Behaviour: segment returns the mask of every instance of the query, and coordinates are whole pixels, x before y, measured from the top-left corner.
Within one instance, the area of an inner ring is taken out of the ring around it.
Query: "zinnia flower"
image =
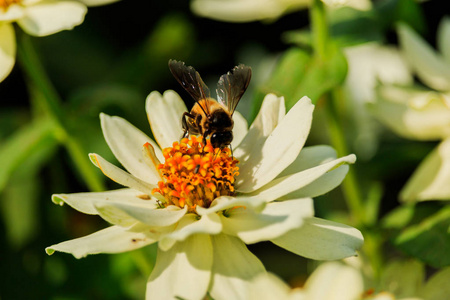
[[[201,16],[222,21],[235,22],[249,22],[259,20],[271,20],[280,18],[282,15],[308,7],[312,4],[312,0],[193,0],[191,3],[191,10],[195,13]],[[367,0],[322,0],[327,6],[334,8],[345,6],[349,6],[356,9],[363,10],[369,10],[371,7],[371,2]]]
[[[442,56],[436,53],[425,41],[406,25],[399,26],[398,31],[402,48],[409,61],[421,80],[435,90],[410,87],[402,87],[387,85],[382,85],[377,89],[378,101],[370,107],[376,117],[399,135],[411,139],[427,141],[441,140],[441,143],[425,159],[418,167],[401,192],[400,197],[403,201],[450,200],[450,139],[450,56],[447,52],[448,48],[443,46],[450,38],[450,22],[448,18],[441,22],[438,37],[438,44],[443,49]]]
[[[311,126],[313,106],[308,98],[304,97],[285,115],[284,98],[267,95],[255,120],[248,130],[245,118],[236,112],[232,156],[230,148],[213,149],[209,141],[205,145],[196,136],[178,141],[182,134],[181,117],[186,108],[181,98],[174,91],[167,91],[162,95],[154,91],[148,96],[146,108],[153,134],[158,144],[122,118],[101,114],[101,123],[105,138],[113,153],[129,173],[109,163],[97,154],[90,154],[91,160],[107,177],[129,188],[119,190],[95,193],[59,194],[52,197],[53,202],[60,204],[66,203],[79,211],[89,214],[97,214],[113,225],[88,236],[60,243],[47,248],[48,255],[58,251],[70,253],[78,258],[97,253],[115,253],[128,251],[158,242],[157,262],[148,281],[147,299],[201,299],[208,291],[214,299],[247,299],[248,285],[253,276],[266,271],[260,261],[244,245],[268,240],[296,254],[315,259],[328,260],[355,255],[363,240],[361,233],[355,228],[314,217],[312,197],[325,193],[340,184],[348,170],[348,164],[355,162],[355,155],[350,155],[337,159],[333,149],[326,146],[303,147]]]
[[[348,114],[353,117],[356,126],[352,128],[355,132],[353,142],[359,158],[362,156],[367,158],[373,156],[378,146],[378,135],[380,131],[380,125],[371,115],[367,108],[367,102],[375,102],[376,96],[375,89],[378,83],[389,84],[412,84],[413,78],[409,66],[399,50],[393,47],[387,46],[372,42],[345,48],[344,50],[348,63],[348,73],[346,78],[345,87],[349,95],[348,99],[351,101],[348,105],[349,109]]]
[[[382,278],[376,283],[362,271],[363,267],[362,263],[356,256],[341,261],[325,262],[319,265],[310,275],[302,287],[291,288],[278,277],[270,273],[259,274],[252,282],[249,293],[249,300],[269,300],[273,299],[286,300],[393,300],[422,300],[445,299],[449,293],[448,280],[450,273],[450,268],[443,268],[425,281],[425,267],[416,261],[392,261],[383,273]]]
[[[53,34],[63,30],[68,30],[82,23],[87,10],[86,5],[79,1],[62,0],[58,1],[44,0],[0,0],[0,82],[4,80],[10,73],[15,63],[16,43],[14,28],[11,23],[15,22],[27,33],[34,36],[45,36]],[[85,0],[89,5],[104,4],[117,1],[118,0]]]

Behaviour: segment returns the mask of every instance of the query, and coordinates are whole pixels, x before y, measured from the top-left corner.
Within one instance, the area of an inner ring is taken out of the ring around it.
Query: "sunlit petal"
[[[259,197],[265,199],[270,199],[274,200],[307,186],[324,175],[328,172],[331,171],[344,164],[353,164],[356,160],[356,156],[352,154],[347,156],[346,156],[323,164],[297,173],[278,178],[269,183],[259,190],[249,194],[246,196]],[[334,174],[339,176],[337,179],[341,179],[342,174],[336,173]],[[319,191],[314,191],[314,193],[319,193]]]
[[[360,231],[352,227],[346,225],[316,218],[305,219],[304,225],[297,229],[292,230],[280,237],[271,240],[273,243],[289,251],[308,258],[319,260],[334,260],[356,255],[356,251],[363,245],[363,237]]]
[[[76,1],[43,1],[32,5],[24,7],[24,16],[16,21],[28,34],[36,36],[46,36],[64,30],[69,30],[82,23],[87,12],[86,6]]]
[[[248,132],[248,124],[246,120],[239,112],[235,111],[233,115],[234,126],[233,129],[233,140],[231,144],[232,149],[236,149],[242,141],[247,134]]]
[[[183,101],[179,95],[173,91],[169,90],[162,95],[159,92],[155,91],[149,94],[146,101],[146,110],[153,134],[161,149],[172,146],[173,142],[180,140],[183,133],[181,119],[184,112],[188,111]]]
[[[0,22],[0,82],[4,80],[10,73],[15,63],[16,49],[16,42],[14,29],[12,25],[7,23],[1,24]]]
[[[407,183],[401,192],[400,197],[403,201],[405,201],[443,200],[450,200],[450,137],[439,144],[425,159],[419,166]]]
[[[160,240],[159,245],[161,249],[166,251],[171,247],[177,242],[186,240],[190,236],[197,234],[212,234],[212,235],[220,233],[222,229],[222,225],[218,215],[214,213],[203,215],[200,219],[196,214],[191,214],[185,215],[183,219],[178,223],[177,227],[171,233],[163,235]]]
[[[143,200],[138,197],[149,197],[141,192],[131,189],[119,189],[119,190],[100,192],[77,193],[69,194],[56,194],[52,195],[52,200],[53,202],[62,206],[65,203],[77,210],[83,213],[88,214],[96,215],[98,213],[93,204],[100,201],[109,201],[129,203],[141,202]]]
[[[244,207],[239,207],[229,210],[225,215],[221,216],[221,220],[224,227],[223,232],[232,235],[236,236],[248,244],[264,241],[278,237],[290,230],[301,226],[304,218],[313,216],[314,212],[312,199],[307,198],[303,199],[299,199],[282,202],[276,202],[267,204],[263,211],[257,213]]]
[[[415,32],[411,28],[404,24],[400,24],[398,27],[398,33],[402,49],[405,53],[409,61],[413,66],[421,80],[431,87],[437,90],[444,91],[450,90],[450,63],[446,62],[440,55]]]
[[[147,284],[146,299],[161,299],[161,300],[182,298],[183,299],[203,299],[207,292],[211,276],[211,270],[213,263],[213,251],[211,241],[209,235],[200,235],[196,234],[183,241],[177,243],[166,252],[158,248],[157,259],[155,266],[151,274]]]
[[[234,151],[234,155],[241,161],[247,160],[253,151],[257,151],[257,145],[262,145],[266,139],[272,132],[285,115],[285,103],[283,97],[278,97],[273,94],[268,94],[264,99],[259,112],[249,129],[247,134],[239,145]]]
[[[81,258],[90,254],[107,253],[119,253],[134,250],[158,241],[152,237],[141,232],[132,232],[118,226],[112,226],[96,232],[87,236],[59,243],[46,248],[46,252],[50,255],[57,251],[73,254],[77,258]]]
[[[114,181],[120,184],[134,189],[142,192],[148,195],[151,195],[154,188],[156,188],[156,184],[150,184],[139,179],[110,163],[103,158],[97,154],[89,154],[89,157],[94,165],[98,167],[105,175]]]
[[[160,175],[154,168],[150,168],[144,161],[142,151],[144,144],[149,143],[153,146],[155,153],[158,159],[163,159],[162,153],[157,145],[152,139],[125,120],[119,117],[111,117],[102,113],[100,115],[102,130],[106,141],[111,150],[120,163],[133,175],[140,179],[156,184],[160,179]]]
[[[240,299],[244,300],[248,299],[248,292],[252,279],[258,275],[265,272],[264,267],[257,257],[248,250],[243,242],[238,239],[238,238],[223,234],[211,236],[213,248],[214,261],[212,271],[213,276],[210,291],[211,296],[217,300]]]
[[[251,192],[256,190],[271,181],[296,159],[305,142],[310,130],[314,106],[309,98],[303,96],[291,109],[267,138],[262,145],[253,145],[259,152],[252,152],[252,155],[245,161],[241,162],[240,170],[241,177],[239,177],[236,183],[237,190],[244,192]],[[249,177],[253,180],[244,180]]]

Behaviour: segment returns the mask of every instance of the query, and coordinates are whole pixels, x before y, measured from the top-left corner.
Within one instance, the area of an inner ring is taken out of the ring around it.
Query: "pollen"
[[[6,12],[11,5],[14,4],[20,4],[21,2],[21,0],[0,0],[0,9],[2,9],[4,13],[5,12]]]
[[[209,207],[214,199],[220,196],[232,196],[235,192],[234,187],[235,177],[239,175],[238,160],[232,157],[230,148],[214,148],[208,139],[205,146],[200,138],[191,135],[190,139],[184,138],[179,142],[174,142],[172,147],[165,148],[163,151],[165,162],[159,165],[158,169],[163,180],[158,183],[158,187],[153,190],[153,193],[160,193],[167,201],[161,204],[166,207],[170,205],[174,205],[183,208],[187,206],[189,212],[195,213],[195,209],[198,205],[205,208]]]

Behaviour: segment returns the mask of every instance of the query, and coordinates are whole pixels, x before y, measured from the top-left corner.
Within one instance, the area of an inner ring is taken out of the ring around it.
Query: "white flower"
[[[286,300],[358,300],[362,299],[373,300],[422,300],[445,299],[449,293],[448,281],[450,274],[450,268],[444,268],[425,281],[424,266],[414,261],[393,261],[385,270],[382,277],[379,281],[375,281],[362,272],[363,266],[358,258],[350,258],[340,262],[326,262],[317,267],[307,279],[303,287],[292,289],[275,275],[268,273],[258,275],[252,282],[249,288],[249,300],[269,300],[273,299]]]
[[[53,34],[63,30],[69,30],[83,22],[87,9],[85,5],[78,1],[64,0],[55,1],[53,0],[0,0],[0,83],[10,74],[15,62],[16,42],[14,29],[11,23],[15,22],[27,33],[34,36],[45,36]],[[90,0],[88,4],[101,3],[109,3],[117,0]]]
[[[276,19],[287,13],[309,7],[312,3],[312,0],[193,0],[191,3],[191,10],[195,13],[201,16],[223,21],[236,22],[247,22],[259,20],[267,20]],[[321,0],[327,5],[334,8],[345,6],[349,6],[361,10],[369,10],[371,7],[371,2],[367,0]]]
[[[354,154],[336,159],[336,152],[328,146],[303,147],[311,126],[313,106],[308,98],[304,97],[285,115],[284,99],[271,95],[266,96],[258,115],[249,129],[244,118],[236,111],[232,157],[229,149],[212,149],[211,145],[199,146],[200,139],[193,137],[176,142],[182,134],[181,117],[186,108],[181,98],[174,91],[167,91],[162,95],[155,91],[148,95],[146,109],[152,130],[158,144],[122,118],[101,114],[101,123],[106,141],[114,154],[130,174],[104,160],[100,155],[90,154],[91,160],[106,176],[130,188],[98,193],[61,194],[52,196],[53,202],[61,204],[66,203],[83,213],[99,215],[114,225],[91,235],[54,245],[46,249],[49,254],[58,251],[71,253],[77,258],[96,253],[117,253],[131,250],[158,242],[157,262],[147,284],[147,299],[172,299],[178,296],[184,299],[201,299],[208,290],[213,299],[246,299],[249,281],[257,274],[264,272],[264,266],[244,245],[268,240],[292,252],[312,259],[329,260],[355,255],[363,240],[361,233],[354,228],[314,217],[312,197],[325,193],[340,184],[349,169],[347,164],[355,161]],[[237,171],[235,157],[241,162]]]
[[[412,84],[413,78],[409,67],[400,52],[395,47],[384,46],[377,43],[368,43],[364,44],[345,48],[344,52],[348,62],[348,71],[346,79],[345,86],[350,102],[347,106],[349,109],[349,115],[353,117],[355,124],[354,128],[355,132],[353,142],[359,156],[368,157],[373,156],[376,151],[378,145],[377,141],[379,129],[379,123],[374,120],[366,108],[367,102],[374,102],[376,97],[375,92],[375,88],[378,82],[385,84]]]
[[[373,112],[378,119],[399,135],[411,139],[428,141],[440,140],[442,141],[438,146],[419,166],[401,192],[400,197],[403,201],[450,200],[450,148],[450,55],[447,47],[443,47],[450,37],[450,19],[445,19],[441,24],[438,44],[443,51],[443,58],[432,49],[415,33],[405,25],[399,26],[399,35],[402,48],[420,78],[431,87],[439,91],[386,85],[382,85],[377,89],[378,100],[375,104],[370,105]]]
[[[302,288],[291,289],[282,281],[277,277],[269,273],[259,275],[252,283],[250,287],[250,300],[268,300],[272,299],[287,300],[356,300],[360,298],[364,291],[364,285],[363,278],[359,270],[351,266],[338,262],[328,262],[320,265],[308,278]]]
[[[437,34],[437,46],[440,51],[440,54],[436,51],[424,40],[415,32],[411,28],[404,24],[400,24],[398,28],[398,33],[401,46],[409,62],[420,79],[431,88],[443,92],[450,91],[450,17],[445,17],[440,23]]]

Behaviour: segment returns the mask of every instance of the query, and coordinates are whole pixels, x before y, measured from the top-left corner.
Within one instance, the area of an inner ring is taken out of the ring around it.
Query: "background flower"
[[[367,103],[373,103],[376,99],[376,87],[378,83],[387,84],[395,84],[406,85],[411,84],[413,80],[409,65],[406,63],[405,59],[397,49],[391,46],[385,46],[372,42],[345,48],[344,52],[348,62],[348,73],[345,82],[345,88],[348,94],[347,110],[354,120],[354,126],[347,129],[356,131],[353,143],[358,156],[367,159],[371,157],[376,153],[378,146],[378,140],[380,132],[379,123],[374,120],[367,108]]]
[[[254,0],[233,0],[229,1],[219,0],[193,0],[191,3],[191,8],[193,12],[201,16],[218,20],[232,22],[247,22],[259,20],[271,20],[276,19],[285,14],[311,6],[312,0],[266,0],[262,1]],[[338,8],[336,7],[348,6],[357,9],[366,10],[370,9],[371,5],[370,1],[364,0],[348,0],[344,1],[328,0],[323,0],[324,3],[331,7]]]
[[[15,22],[28,34],[40,37],[50,35],[65,30],[69,30],[82,23],[87,12],[86,6],[77,1],[20,0],[16,2],[3,1],[7,7],[0,7],[0,82],[9,75],[15,63],[16,41],[15,35],[12,23]],[[118,0],[90,0],[85,5],[98,5],[107,4]]]
[[[420,78],[438,91],[412,87],[402,87],[387,85],[382,85],[377,89],[378,101],[370,107],[376,117],[399,135],[407,138],[426,141],[443,140],[434,151],[433,150],[419,166],[401,192],[400,196],[403,201],[444,200],[450,199],[450,190],[447,183],[450,179],[449,167],[450,155],[448,148],[450,133],[450,96],[447,91],[450,76],[446,76],[445,59],[437,54],[413,31],[405,25],[400,25],[398,31],[403,51]],[[450,22],[445,18],[440,24],[439,45],[443,44],[445,34],[450,35]]]

